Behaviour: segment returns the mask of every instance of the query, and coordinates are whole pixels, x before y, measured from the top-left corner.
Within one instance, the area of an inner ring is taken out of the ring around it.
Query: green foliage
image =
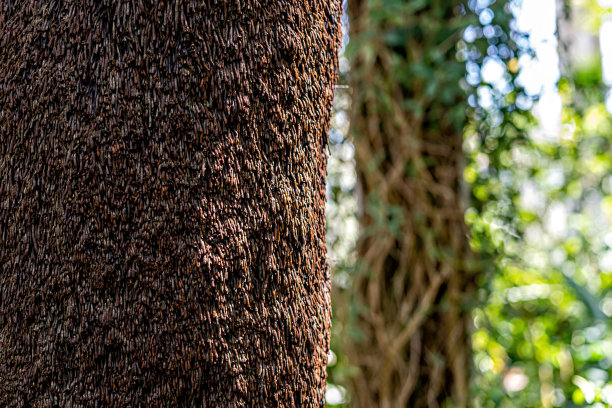
[[[465,214],[473,234],[473,244],[492,264],[496,274],[482,281],[481,297],[487,303],[474,313],[476,331],[473,337],[476,369],[479,373],[474,384],[476,397],[475,407],[601,406],[612,403],[612,328],[608,322],[612,309],[612,238],[609,234],[612,204],[612,121],[604,106],[598,61],[594,65],[582,67],[558,85],[564,105],[560,134],[554,138],[532,138],[513,141],[508,148],[490,148],[477,133],[468,131],[466,141],[471,160],[464,175],[472,184],[476,205]],[[527,116],[504,115],[509,127],[526,134],[533,125]],[[511,381],[525,380],[524,388],[513,391]]]

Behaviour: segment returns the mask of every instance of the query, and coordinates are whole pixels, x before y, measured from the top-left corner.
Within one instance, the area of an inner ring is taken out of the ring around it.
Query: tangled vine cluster
[[[465,63],[457,60],[457,44],[468,21],[462,1],[396,2],[390,5],[368,0],[354,0],[348,5],[354,16],[351,27],[353,100],[351,111],[351,132],[354,141],[357,175],[362,196],[361,236],[357,245],[360,260],[351,290],[355,310],[353,323],[360,335],[346,344],[349,359],[360,369],[352,379],[353,404],[358,407],[380,406],[441,407],[450,403],[455,407],[465,407],[468,399],[470,353],[468,327],[469,315],[467,305],[475,286],[475,272],[463,215],[465,200],[462,196],[463,127],[467,121],[465,106],[466,91],[459,84],[465,73]]]

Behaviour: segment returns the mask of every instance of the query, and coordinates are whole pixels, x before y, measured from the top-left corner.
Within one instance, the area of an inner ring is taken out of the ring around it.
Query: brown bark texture
[[[330,281],[326,261],[324,212],[327,138],[339,42],[340,1],[222,0],[84,0],[80,1],[4,0],[0,8],[0,407],[323,407],[330,322]]]
[[[456,44],[461,34],[461,1],[395,2],[397,11],[385,11],[377,1],[354,0],[348,5],[351,18],[351,42],[358,43],[353,50],[351,132],[354,140],[359,186],[362,197],[361,234],[358,244],[358,274],[352,290],[356,313],[354,322],[360,335],[346,344],[349,360],[359,369],[352,381],[352,407],[464,407],[467,403],[470,354],[468,326],[469,312],[465,306],[473,291],[474,274],[468,266],[470,258],[467,230],[463,216],[461,179],[462,173],[462,128],[465,121],[465,94],[458,84],[464,75],[465,65],[456,60]]]

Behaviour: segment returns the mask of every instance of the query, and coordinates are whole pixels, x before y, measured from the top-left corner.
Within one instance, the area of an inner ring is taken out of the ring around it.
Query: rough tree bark
[[[354,407],[413,407],[466,406],[470,355],[468,328],[469,315],[464,304],[472,292],[474,276],[469,270],[469,245],[463,217],[461,178],[462,172],[462,129],[465,122],[465,93],[458,85],[466,66],[456,60],[456,45],[461,36],[465,11],[461,1],[395,2],[391,5],[369,0],[351,0],[349,4],[353,47],[351,132],[354,140],[359,186],[363,197],[362,232],[357,249],[360,260],[354,292],[361,305],[355,322],[361,333],[360,340],[348,346],[349,359],[360,369],[352,381]]]
[[[85,0],[81,1],[5,0],[0,7],[0,406],[37,407],[163,407],[323,406],[330,321],[329,282],[324,239],[324,213],[327,135],[336,70],[340,1],[228,0]]]

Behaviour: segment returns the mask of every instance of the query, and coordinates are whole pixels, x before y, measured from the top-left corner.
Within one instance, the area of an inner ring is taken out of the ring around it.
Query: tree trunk
[[[323,406],[330,321],[330,281],[326,262],[324,213],[327,135],[339,42],[339,1],[226,0],[220,1],[85,0],[80,2],[29,0],[7,0],[0,7],[0,406],[37,407],[170,407]]]
[[[465,93],[458,84],[465,74],[465,64],[456,60],[456,45],[461,36],[465,11],[461,12],[462,1],[431,1],[415,7],[416,1],[384,8],[373,1],[353,0],[350,4],[353,65],[351,73],[353,97],[351,124],[354,141],[359,184],[362,195],[361,235],[358,245],[359,264],[354,293],[360,304],[356,318],[359,336],[355,344],[348,346],[349,358],[359,369],[353,380],[353,406],[358,407],[414,407],[466,406],[469,383],[470,353],[468,327],[469,315],[465,302],[472,293],[474,277],[468,266],[470,254],[462,204],[462,132],[466,118]]]

